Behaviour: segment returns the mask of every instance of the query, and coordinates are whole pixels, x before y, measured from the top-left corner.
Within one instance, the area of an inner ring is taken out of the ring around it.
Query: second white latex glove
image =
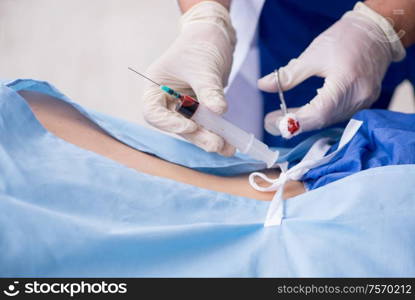
[[[279,69],[281,89],[285,91],[296,86],[311,76],[317,76],[325,78],[324,86],[317,90],[317,95],[307,104],[299,108],[291,109],[300,125],[300,132],[309,131],[323,128],[348,119],[357,111],[371,106],[380,94],[382,80],[388,67],[392,61],[398,61],[404,58],[405,50],[394,30],[387,20],[362,3],[358,2],[353,11],[347,12],[343,17],[328,29],[317,37],[299,57],[290,61],[288,65]],[[265,130],[274,135],[281,135],[279,127],[282,116],[281,110],[277,110],[268,114],[265,119]],[[277,85],[274,72],[258,80],[258,85],[261,90],[269,92],[277,92]]]
[[[147,75],[155,81],[168,86],[180,92],[197,98],[199,102],[214,112],[220,114],[225,113],[227,106],[223,90],[226,85],[231,68],[236,39],[235,31],[232,26],[228,11],[219,3],[212,1],[204,1],[194,6],[181,17],[181,23],[180,34],[169,48],[147,71]],[[143,109],[145,121],[162,130],[177,134],[205,150],[209,152],[217,152],[226,156],[234,155],[235,148],[229,144],[221,137],[214,133],[209,131],[174,111],[176,103],[159,89],[157,85],[149,84],[143,98]]]

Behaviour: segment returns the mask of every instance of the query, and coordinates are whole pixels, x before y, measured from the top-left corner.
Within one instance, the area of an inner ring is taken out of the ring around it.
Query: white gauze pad
[[[289,139],[301,133],[301,128],[297,118],[295,114],[293,113],[287,113],[279,122],[278,127],[281,133],[281,136],[287,139]]]

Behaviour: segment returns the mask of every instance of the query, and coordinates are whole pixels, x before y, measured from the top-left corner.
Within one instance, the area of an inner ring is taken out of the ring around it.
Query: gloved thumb
[[[332,80],[327,77],[323,86],[323,87],[317,90],[317,95],[307,104],[299,108],[295,115],[300,124],[302,132],[321,129],[336,123],[345,120],[352,116],[348,112],[347,105],[347,101],[342,101],[344,96],[345,91],[339,87],[335,80]]]
[[[222,88],[210,88],[205,87],[195,91],[198,101],[204,105],[209,109],[214,112],[218,114],[223,114],[227,109],[227,102],[226,102],[224,93]]]
[[[281,86],[282,91],[286,91],[291,89],[310,77],[316,74],[316,70],[311,62],[305,58],[296,58],[298,59],[293,59],[285,66],[278,69],[279,77],[279,82]],[[279,91],[276,74],[277,73],[273,72],[269,74],[258,80],[258,88],[263,91],[268,92],[275,92]]]

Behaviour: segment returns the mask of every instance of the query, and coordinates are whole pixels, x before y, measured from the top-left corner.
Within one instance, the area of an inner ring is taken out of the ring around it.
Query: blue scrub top
[[[330,0],[268,0],[265,4],[259,22],[259,40],[261,75],[262,77],[279,67],[286,65],[291,59],[299,56],[312,41],[316,37],[340,18],[346,11],[351,10],[357,1],[351,0],[334,1]],[[403,80],[408,79],[415,84],[415,47],[407,48],[407,55],[404,61],[391,64],[383,81],[381,95],[372,107],[387,109],[395,89]],[[287,107],[299,107],[310,101],[316,95],[316,90],[323,85],[323,78],[312,77],[290,91],[286,92]],[[273,136],[264,131],[264,141],[269,145],[273,146],[292,147],[315,132],[305,133],[288,140]],[[263,93],[264,104],[264,118],[266,113],[279,109],[279,104],[275,94]]]

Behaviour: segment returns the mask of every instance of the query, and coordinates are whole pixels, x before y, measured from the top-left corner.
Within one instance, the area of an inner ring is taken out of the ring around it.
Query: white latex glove
[[[215,113],[221,114],[225,112],[227,107],[223,89],[226,85],[231,68],[236,40],[236,35],[231,23],[229,14],[225,7],[215,1],[204,1],[194,6],[181,17],[181,22],[180,34],[169,48],[147,71],[147,75],[155,81],[168,86],[180,92],[193,96]],[[162,130],[178,134],[196,145],[209,152],[217,152],[226,156],[232,156],[235,151],[234,147],[225,142],[223,138],[205,129],[174,111],[176,103],[167,95],[160,90],[158,86],[149,84],[144,95],[143,111],[145,120],[152,125]]]
[[[390,23],[383,17],[359,1],[353,11],[347,12],[342,18],[315,39],[303,53],[296,59],[292,59],[286,66],[279,69],[281,90],[289,90],[313,75],[325,78],[323,87],[317,90],[317,95],[307,104],[299,108],[292,109],[300,125],[300,130],[296,133],[323,128],[350,118],[357,111],[371,106],[379,96],[381,88],[381,83],[387,69],[392,61],[398,61],[404,58],[406,51]],[[279,127],[283,114],[279,110],[268,114],[265,119],[265,127],[268,132],[275,135],[281,135]],[[258,85],[261,90],[269,92],[277,92],[277,86],[274,72],[258,80]]]

